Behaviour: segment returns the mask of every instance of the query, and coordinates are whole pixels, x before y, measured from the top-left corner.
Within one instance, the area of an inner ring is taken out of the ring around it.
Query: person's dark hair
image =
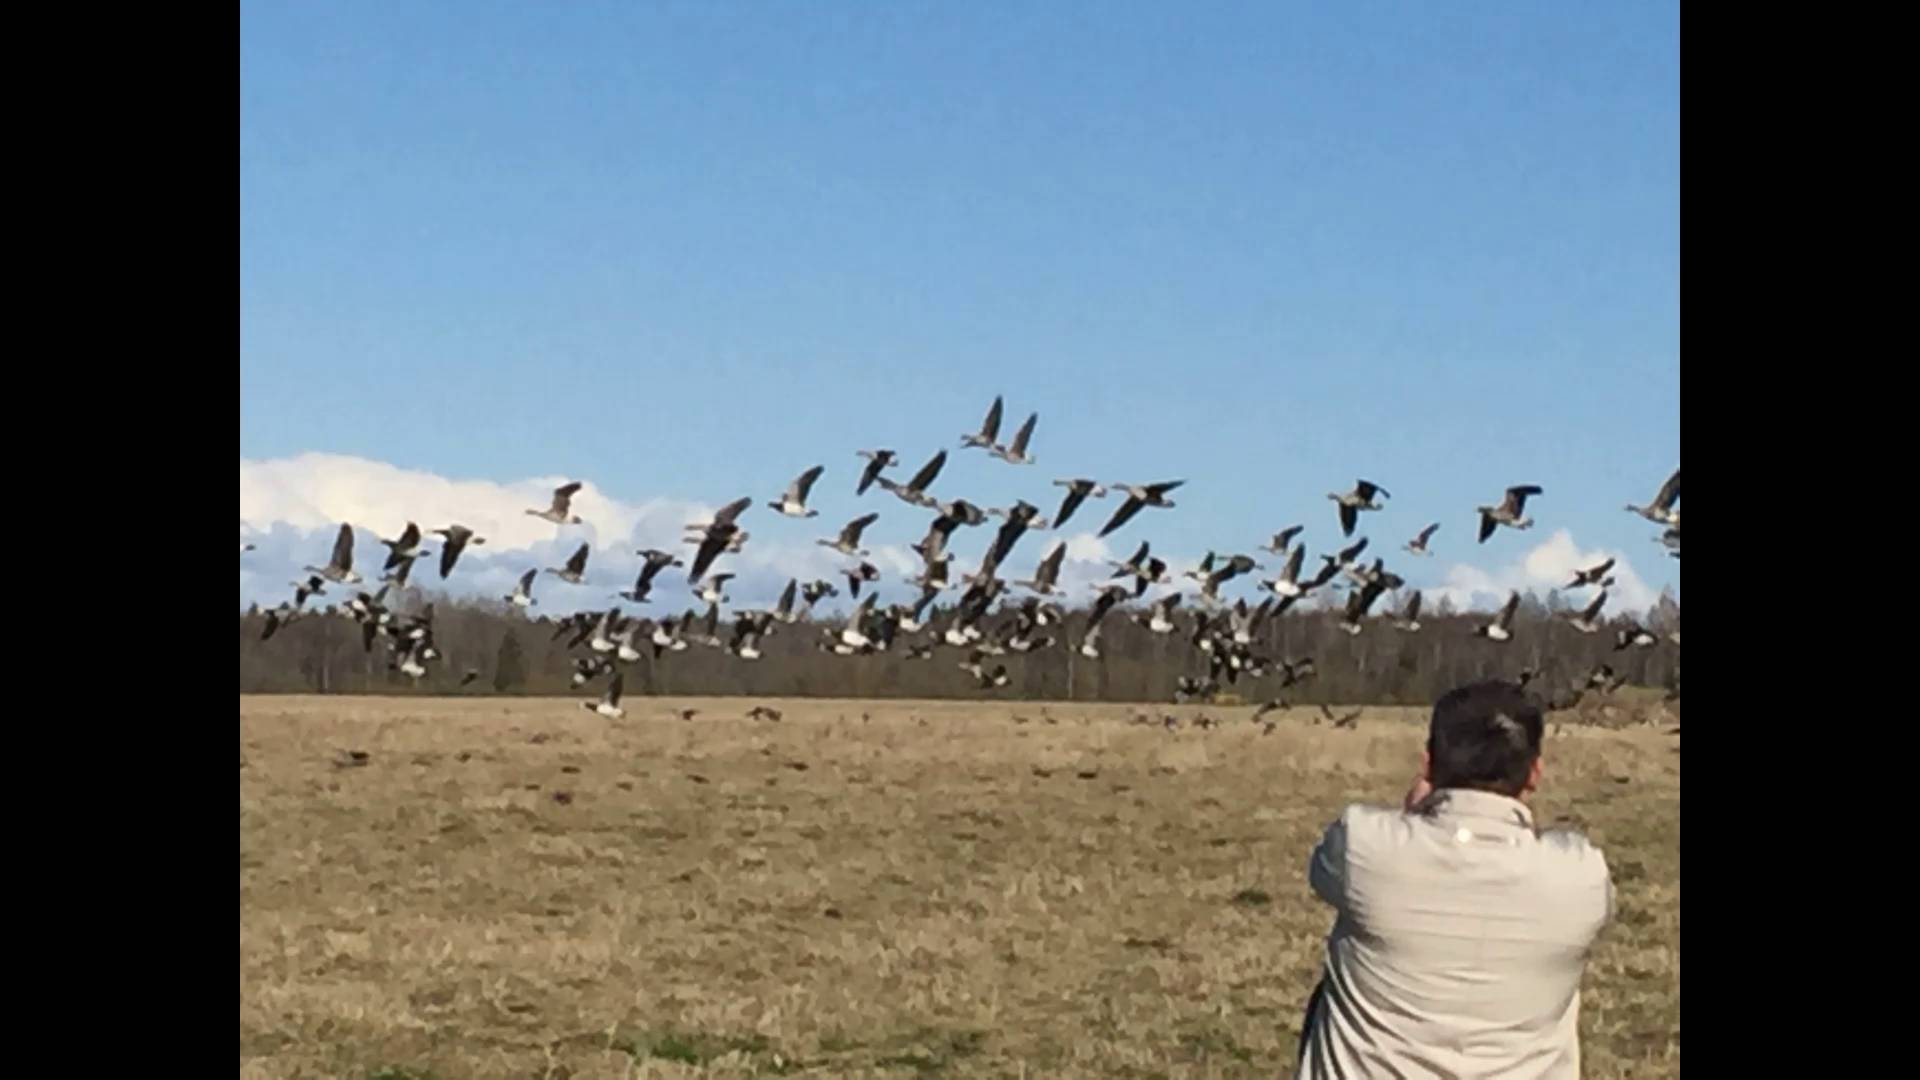
[[[1442,696],[1434,706],[1429,735],[1430,781],[1434,789],[1469,788],[1516,797],[1524,788],[1531,768],[1539,755],[1544,727],[1541,709],[1517,684],[1489,680],[1460,687]]]

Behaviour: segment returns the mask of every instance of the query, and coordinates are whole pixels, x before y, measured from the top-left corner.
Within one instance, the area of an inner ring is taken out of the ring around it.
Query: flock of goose
[[[1131,616],[1155,635],[1183,630],[1175,616],[1189,596],[1187,640],[1206,660],[1208,677],[1180,679],[1179,700],[1203,699],[1220,691],[1220,681],[1277,675],[1281,689],[1313,676],[1313,659],[1269,659],[1252,651],[1262,625],[1319,589],[1348,589],[1339,628],[1357,635],[1380,597],[1407,584],[1377,556],[1366,564],[1367,536],[1327,555],[1309,577],[1300,523],[1283,528],[1258,549],[1284,561],[1273,577],[1259,580],[1260,604],[1222,601],[1221,586],[1265,567],[1248,555],[1211,553],[1188,577],[1197,587],[1144,599],[1149,586],[1172,584],[1167,565],[1145,540],[1099,584],[1081,640],[1067,644],[1044,630],[1065,623],[1058,580],[1067,545],[1056,539],[1028,578],[1006,581],[999,571],[1027,532],[1061,528],[1089,498],[1105,499],[1111,490],[1125,495],[1097,535],[1112,536],[1145,509],[1172,509],[1168,495],[1186,481],[1109,485],[1083,478],[1054,480],[1066,493],[1050,521],[1026,500],[987,510],[962,498],[945,502],[929,493],[949,457],[941,448],[903,484],[884,473],[901,461],[892,449],[862,449],[856,498],[876,485],[912,507],[935,512],[915,550],[922,563],[912,604],[878,605],[879,573],[860,544],[879,512],[865,513],[817,543],[852,561],[843,572],[857,606],[841,627],[821,627],[818,650],[845,658],[902,649],[913,659],[932,659],[940,645],[966,651],[957,667],[982,689],[1007,686],[1007,668],[989,658],[1065,646],[1098,661],[1103,622],[1123,604],[1146,600]],[[790,580],[772,608],[738,608],[722,628],[730,572],[711,572],[723,556],[741,552],[751,537],[740,523],[753,498],[730,501],[707,521],[688,523],[683,543],[695,548],[690,565],[673,553],[647,548],[634,586],[614,595],[629,604],[646,604],[661,571],[685,567],[687,585],[707,609],[654,620],[625,616],[618,606],[557,619],[554,637],[587,652],[575,662],[574,686],[611,674],[604,696],[580,707],[611,718],[623,718],[624,665],[701,645],[723,650],[745,662],[759,659],[762,639],[806,619],[815,604],[839,592],[834,582]],[[439,655],[433,644],[433,606],[405,616],[387,607],[388,590],[406,584],[414,561],[430,555],[419,527],[411,521],[397,539],[380,541],[388,550],[378,592],[356,591],[338,611],[360,625],[365,650],[385,641],[391,668],[418,680]],[[310,612],[305,601],[332,586],[363,585],[353,562],[354,528],[343,523],[326,566],[308,566],[291,599],[268,611],[262,639]],[[1010,465],[1031,465],[1037,413],[1030,414],[1007,444],[998,442],[1004,401],[996,396],[978,431],[961,436],[960,450],[979,449]],[[1484,544],[1502,527],[1523,531],[1534,526],[1526,506],[1544,493],[1538,484],[1509,486],[1499,504],[1478,506],[1478,542]],[[1598,589],[1589,603],[1563,617],[1581,633],[1599,633],[1614,559],[1577,572],[1568,589]],[[1342,537],[1352,540],[1363,513],[1380,511],[1391,492],[1363,478],[1345,493],[1330,493]],[[1657,539],[1678,559],[1680,477],[1677,469],[1648,504],[1626,509],[1666,529]],[[983,525],[989,517],[1001,520],[974,574],[956,579],[948,543],[958,528]],[[819,513],[807,504],[826,466],[814,464],[765,505],[787,519],[812,519]],[[468,547],[486,542],[469,527],[454,524],[430,532],[441,539],[438,568],[445,580]],[[571,505],[581,482],[556,487],[549,505],[524,512],[562,527],[583,524]],[[1516,590],[1493,618],[1472,632],[1494,643],[1510,642],[1520,595]],[[586,586],[590,547],[583,542],[563,565],[543,570],[572,586]],[[541,568],[527,569],[505,601],[522,612],[533,607]],[[1614,649],[1651,648],[1660,638],[1640,626],[1618,628]],[[1418,633],[1421,596],[1417,589],[1390,624],[1400,632]],[[949,589],[961,590],[958,602],[938,629],[927,624],[931,602]],[[1428,556],[1439,522],[1428,524],[1403,546],[1413,556]],[[1610,686],[1608,670],[1590,675],[1584,688]],[[1275,698],[1262,711],[1286,706]]]

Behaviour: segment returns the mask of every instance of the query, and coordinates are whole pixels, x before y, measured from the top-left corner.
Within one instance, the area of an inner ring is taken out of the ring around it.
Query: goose
[[[1096,660],[1100,658],[1099,641],[1101,630],[1101,624],[1097,621],[1091,621],[1084,633],[1078,651],[1082,657]]]
[[[1341,629],[1351,635],[1358,635],[1362,629],[1362,620],[1373,603],[1387,591],[1386,582],[1377,579],[1368,582],[1349,596],[1349,600],[1339,624]]]
[[[517,607],[524,608],[531,606],[536,603],[531,594],[531,590],[538,573],[537,569],[529,569],[521,577],[514,591],[503,599],[507,602]]]
[[[816,580],[802,587],[801,596],[808,611],[822,599],[837,596],[838,589],[826,580]]]
[[[938,475],[947,459],[947,452],[942,448],[903,486],[885,477],[877,477],[877,483],[904,501],[921,507],[938,509],[938,502],[926,494],[926,490]]]
[[[256,544],[249,542],[243,542],[240,546],[240,553],[244,554],[248,552],[256,550]]]
[[[1262,703],[1251,716],[1251,720],[1256,722],[1269,713],[1275,711],[1284,711],[1291,708],[1290,704],[1281,698],[1273,698]]]
[[[481,673],[478,669],[468,668],[463,674],[459,686],[464,687],[475,681],[480,677]]]
[[[976,648],[970,655],[968,661],[957,665],[972,675],[982,688],[997,688],[1006,686],[1010,680],[1004,664],[997,665],[991,673],[984,672],[982,667],[985,654]]]
[[[1601,626],[1599,614],[1608,597],[1608,593],[1603,589],[1585,609],[1572,613],[1567,617],[1574,628],[1583,633],[1591,634],[1597,632]]]
[[[424,663],[430,657],[431,645],[416,641],[407,643],[390,666],[392,670],[396,670],[408,676],[416,682],[429,672]]]
[[[1173,508],[1175,503],[1165,498],[1166,493],[1183,485],[1185,480],[1175,480],[1139,486],[1124,484],[1113,485],[1116,490],[1125,492],[1128,496],[1098,535],[1103,538],[1117,530],[1138,513],[1142,507]]]
[[[1428,525],[1412,540],[1405,545],[1405,550],[1416,555],[1428,556],[1432,554],[1428,547],[1429,540],[1441,525],[1436,522]]]
[[[1304,526],[1296,524],[1287,527],[1274,534],[1272,540],[1259,549],[1278,556],[1287,554],[1293,538],[1303,531]]]
[[[1336,728],[1352,728],[1357,726],[1357,721],[1363,713],[1364,709],[1356,709],[1344,715],[1337,717],[1326,704],[1323,703],[1319,705],[1320,714]]]
[[[1207,575],[1205,579],[1210,589],[1214,589],[1238,576],[1264,568],[1250,557],[1243,555],[1232,555],[1222,565]]]
[[[397,566],[382,576],[382,581],[404,590],[416,558],[406,558],[399,562]]]
[[[1680,549],[1680,531],[1677,525],[1664,531],[1660,537],[1656,538],[1656,542],[1660,543],[1667,547],[1673,557],[1678,558]]]
[[[1394,623],[1395,627],[1407,632],[1418,632],[1422,626],[1417,619],[1421,608],[1423,594],[1416,590],[1412,593],[1404,613]]]
[[[1677,468],[1647,506],[1641,507],[1628,504],[1625,509],[1655,523],[1672,526],[1676,531],[1680,523],[1679,511],[1673,507],[1680,497],[1680,470]]]
[[[807,507],[806,501],[815,482],[824,471],[824,465],[815,465],[798,476],[779,499],[771,501],[767,505],[786,516],[797,518],[810,518],[818,515],[818,511]]]
[[[352,570],[353,556],[353,533],[350,524],[341,524],[328,565],[324,568],[305,565],[303,569],[317,574],[332,582],[349,585],[361,583],[364,579]]]
[[[559,525],[575,525],[582,524],[582,520],[576,515],[569,514],[571,497],[583,487],[582,482],[574,481],[555,488],[550,506],[546,510],[527,509],[525,513]]]
[[[604,657],[594,656],[574,659],[574,669],[570,677],[570,685],[577,689],[593,679],[615,670],[614,665]]]
[[[1180,676],[1177,681],[1174,698],[1177,704],[1183,704],[1194,699],[1207,700],[1219,692],[1219,686],[1211,679],[1204,683],[1191,676]]]
[[[694,643],[718,649],[724,648],[725,642],[719,635],[719,606],[717,602],[710,602],[706,613],[702,619],[700,632],[693,639]],[[682,626],[690,625],[693,621],[693,613],[689,610],[683,617]]]
[[[918,633],[924,625],[922,617],[931,602],[939,594],[937,588],[923,586],[921,593],[913,605],[897,612],[899,628],[908,633]]]
[[[264,641],[269,640],[281,628],[295,621],[301,614],[297,609],[291,608],[284,603],[278,607],[268,610],[264,626],[259,640]]]
[[[1266,601],[1257,609],[1249,609],[1244,599],[1237,601],[1229,613],[1229,626],[1233,642],[1238,645],[1246,645],[1252,642],[1257,621],[1271,608],[1271,600]]]
[[[1363,536],[1359,541],[1331,556],[1325,555],[1321,556],[1324,562],[1337,571],[1341,571],[1353,565],[1359,556],[1366,549],[1369,539]]]
[[[963,435],[960,444],[961,448],[979,447],[991,450],[996,447],[999,427],[1001,422],[1003,407],[1002,396],[997,395],[985,417],[977,434]]]
[[[737,576],[732,573],[718,573],[702,579],[696,586],[694,593],[697,599],[712,604],[726,603],[729,599],[724,592],[725,583]]]
[[[562,568],[546,568],[546,572],[554,574],[562,580],[575,585],[584,585],[584,574],[589,552],[589,545],[583,542]]]
[[[413,522],[409,522],[398,540],[380,540],[390,551],[382,569],[390,570],[423,554],[420,548],[422,534],[417,524]]]
[[[865,632],[865,624],[872,610],[877,594],[870,592],[849,617],[845,625],[840,631],[838,636],[841,643],[854,648],[860,648],[873,644]]]
[[[1134,598],[1141,596],[1150,584],[1159,584],[1167,581],[1167,564],[1158,558],[1148,558],[1149,542],[1143,541],[1133,557],[1125,563],[1113,562],[1116,572],[1110,576],[1110,580],[1130,576],[1135,579]]]
[[[853,598],[859,598],[862,582],[873,582],[879,580],[880,574],[879,569],[868,562],[863,561],[855,568],[844,571],[850,585],[850,593]]]
[[[642,622],[636,619],[628,621],[613,638],[616,647],[615,654],[619,661],[630,664],[638,661],[642,655],[634,643],[642,627]]]
[[[994,457],[1014,465],[1035,464],[1035,459],[1028,454],[1027,450],[1037,419],[1037,412],[1031,414],[1017,432],[1011,444],[1007,447],[993,446],[989,447],[989,453]]]
[[[1473,632],[1476,636],[1485,637],[1496,642],[1507,642],[1512,638],[1511,623],[1520,601],[1520,593],[1514,590],[1494,621],[1476,628]]]
[[[1040,562],[1032,579],[1013,582],[1016,586],[1044,596],[1057,594],[1063,591],[1057,588],[1056,584],[1066,550],[1066,541],[1057,541],[1044,558]]]
[[[1574,578],[1565,588],[1572,589],[1597,584],[1604,588],[1613,584],[1613,579],[1607,577],[1607,573],[1615,564],[1615,558],[1608,558],[1603,562],[1589,569],[1575,571]]]
[[[773,619],[785,624],[791,625],[799,621],[800,616],[795,607],[798,588],[797,578],[791,578],[782,592],[771,615]]]
[[[1585,689],[1597,689],[1609,693],[1619,688],[1625,681],[1624,675],[1617,678],[1614,671],[1609,664],[1601,663],[1592,670],[1586,678]]]
[[[1289,599],[1298,599],[1305,591],[1297,579],[1302,566],[1306,551],[1304,544],[1293,548],[1278,577],[1261,582],[1261,586],[1271,591],[1277,596]]]
[[[777,722],[783,718],[783,713],[778,709],[766,706],[756,706],[745,714],[749,720],[765,720]]]
[[[634,587],[630,590],[618,592],[613,596],[637,604],[649,603],[651,584],[650,580],[652,573],[648,567],[643,566],[637,577]]]
[[[943,557],[927,561],[922,573],[911,579],[912,583],[933,594],[948,587],[951,564],[951,558]]]
[[[735,525],[740,514],[751,506],[752,500],[750,496],[743,496],[727,504],[714,513],[712,520],[705,522],[690,523],[685,526],[685,530],[702,532],[708,535],[722,527]]]
[[[868,459],[868,464],[864,467],[859,479],[856,490],[856,496],[864,494],[884,469],[898,462],[898,458],[894,451],[889,449],[857,450],[858,456]]]
[[[1011,552],[1014,545],[1037,519],[1038,508],[1019,500],[1011,510],[1004,512],[1006,522],[997,533],[987,561],[996,569]],[[1044,527],[1043,521],[1038,527]]]
[[[1541,486],[1526,484],[1509,487],[1501,504],[1497,507],[1487,506],[1477,507],[1480,517],[1479,542],[1484,543],[1500,525],[1523,530],[1531,527],[1533,523],[1524,513],[1524,506],[1527,498],[1542,494]]]
[[[581,702],[581,708],[610,719],[624,719],[625,711],[619,704],[624,688],[624,672],[616,672],[603,697],[599,702]]]
[[[687,578],[689,585],[696,585],[723,552],[737,552],[744,543],[747,534],[738,530],[738,526],[730,523],[722,523],[711,526],[703,537],[697,541],[698,548]]]
[[[1183,572],[1182,576],[1197,581],[1204,581],[1212,571],[1215,555],[1210,549],[1201,562],[1193,569]]]
[[[1063,527],[1067,520],[1078,508],[1087,497],[1104,498],[1108,490],[1096,481],[1085,479],[1054,480],[1052,485],[1066,488],[1067,492],[1053,520],[1054,529]]]
[[[594,622],[588,643],[589,648],[596,653],[607,653],[615,650],[616,644],[609,635],[614,628],[614,622],[618,617],[618,608],[601,613]]]
[[[859,547],[861,535],[867,527],[877,520],[878,512],[871,512],[849,521],[835,539],[819,539],[815,541],[817,545],[827,547],[841,554],[853,557],[864,557],[870,553]]]
[[[1172,620],[1172,612],[1180,604],[1182,597],[1180,593],[1172,593],[1153,602],[1148,612],[1136,616],[1136,621],[1153,633],[1162,635],[1170,633],[1176,628]],[[1205,616],[1200,616],[1203,626]]]
[[[742,660],[752,661],[762,657],[757,644],[768,632],[772,617],[767,613],[754,614],[742,613],[735,620],[732,640],[728,646],[729,651]]]
[[[1650,648],[1659,642],[1656,635],[1635,623],[1631,623],[1616,631],[1615,651],[1621,651],[1633,647]]]
[[[295,610],[301,608],[308,597],[318,595],[325,595],[323,578],[317,575],[310,575],[305,582],[291,582],[295,588],[294,605]]]
[[[664,651],[682,652],[686,650],[689,644],[684,635],[682,622],[672,617],[668,617],[655,626],[650,635],[653,657],[657,660]]]
[[[1354,533],[1360,511],[1376,511],[1384,508],[1374,500],[1376,495],[1391,497],[1389,492],[1372,482],[1362,479],[1357,481],[1355,488],[1347,493],[1329,493],[1327,497],[1338,503],[1338,515],[1344,536],[1350,536]]]
[[[1342,571],[1343,565],[1332,559],[1322,556],[1326,561],[1321,570],[1310,580],[1299,583],[1300,596],[1303,597],[1328,584]]]
[[[1297,661],[1285,660],[1281,661],[1282,677],[1281,688],[1285,689],[1317,676],[1317,670],[1313,658],[1307,657]]]
[[[482,545],[486,543],[485,538],[476,535],[472,529],[458,524],[453,524],[447,528],[432,530],[436,534],[445,538],[440,557],[439,570],[441,579],[446,579],[460,556],[469,544]]]

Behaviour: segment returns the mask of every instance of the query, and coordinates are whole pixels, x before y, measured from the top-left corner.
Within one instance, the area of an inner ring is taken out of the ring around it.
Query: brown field
[[[1129,724],[1135,711],[1193,716],[1197,707],[1045,705],[1015,702],[783,701],[781,723],[743,720],[753,701],[627,698],[627,720],[610,723],[565,700],[241,698],[240,1057],[242,1077],[632,1077],[718,1075],[1085,1077],[1289,1076],[1302,1008],[1316,978],[1331,914],[1310,893],[1303,868],[1318,833],[1347,801],[1398,802],[1418,761],[1420,712],[1370,709],[1354,731],[1310,725],[1311,708],[1294,708],[1270,737],[1245,722],[1250,708],[1214,709],[1224,727],[1173,731]],[[1576,822],[1608,852],[1620,911],[1590,961],[1582,1022],[1588,1078],[1679,1074],[1679,737],[1658,730],[1571,728],[1550,742],[1538,820]],[[369,754],[362,767],[334,763],[346,749]],[[691,723],[666,715],[680,704],[703,710]]]

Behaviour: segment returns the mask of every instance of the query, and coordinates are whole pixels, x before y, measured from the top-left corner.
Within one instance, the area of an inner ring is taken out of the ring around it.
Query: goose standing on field
[[[341,524],[329,562],[325,568],[306,566],[302,568],[317,574],[332,582],[351,585],[361,583],[364,579],[352,570],[353,558],[353,533],[350,524]]]
[[[482,545],[486,543],[485,538],[476,535],[472,529],[458,524],[454,524],[444,529],[434,529],[434,533],[445,538],[441,553],[439,566],[440,576],[443,580],[447,578],[459,557],[469,544]]]
[[[1338,503],[1338,515],[1343,534],[1350,537],[1354,532],[1360,511],[1378,511],[1384,507],[1375,501],[1375,495],[1391,497],[1390,493],[1375,483],[1362,479],[1357,481],[1354,489],[1345,493],[1329,493],[1327,497]]]
[[[624,688],[624,672],[616,672],[603,698],[597,702],[581,702],[581,708],[610,719],[620,719],[624,717],[624,710],[619,704]]]
[[[1570,589],[1594,585],[1598,585],[1604,588],[1611,586],[1615,580],[1606,576],[1615,564],[1616,559],[1608,558],[1603,562],[1591,568],[1583,570],[1576,570],[1574,578],[1565,588]]]
[[[1599,615],[1608,597],[1607,592],[1603,590],[1583,609],[1568,616],[1571,625],[1580,632],[1589,634],[1597,632],[1601,626]]]
[[[1069,518],[1089,495],[1095,498],[1104,498],[1108,490],[1096,481],[1085,479],[1054,480],[1052,485],[1066,488],[1067,492],[1053,520],[1054,529],[1061,528]]]
[[[1677,527],[1681,524],[1679,511],[1673,507],[1680,497],[1680,469],[1674,472],[1647,506],[1642,507],[1628,504],[1625,509],[1655,523]]]
[[[1416,555],[1428,556],[1432,554],[1428,547],[1429,540],[1441,525],[1436,522],[1429,525],[1420,532],[1417,537],[1405,545],[1405,550]]]
[[[853,557],[864,557],[870,553],[859,547],[861,536],[865,529],[878,518],[877,511],[856,518],[849,522],[833,540],[822,539],[816,540],[816,544],[828,547],[841,554]]]
[[[585,584],[584,573],[589,554],[589,545],[583,542],[562,568],[547,568],[546,572],[554,574],[562,580],[575,585]]]
[[[1172,508],[1176,505],[1165,497],[1166,493],[1183,485],[1185,480],[1176,480],[1145,485],[1113,484],[1115,489],[1126,493],[1128,497],[1116,511],[1098,535],[1103,538],[1121,527],[1139,512],[1142,507]]]
[[[1287,527],[1274,534],[1270,542],[1259,549],[1278,556],[1285,555],[1289,553],[1293,539],[1303,530],[1305,526],[1296,524]]]
[[[1027,450],[1033,431],[1037,422],[1037,412],[1031,414],[1016,434],[1009,447],[992,446],[988,449],[992,456],[1014,465],[1035,464],[1035,459],[1028,455]]]
[[[882,487],[908,503],[930,509],[938,509],[938,502],[926,494],[926,490],[937,477],[943,467],[947,457],[946,451],[942,448],[904,486],[883,476],[876,479]]]
[[[810,518],[818,515],[818,511],[806,507],[806,501],[815,482],[824,471],[824,465],[816,465],[806,470],[796,478],[779,499],[771,501],[767,504],[785,516],[797,518]]]
[[[1483,543],[1490,538],[1497,527],[1502,525],[1521,530],[1531,528],[1533,521],[1524,515],[1524,507],[1528,497],[1542,495],[1542,488],[1537,485],[1526,484],[1509,487],[1500,506],[1481,506],[1477,508],[1480,515],[1479,542]]]
[[[546,510],[527,509],[524,513],[561,525],[575,525],[582,524],[582,519],[575,515],[570,514],[570,503],[572,496],[582,488],[582,482],[575,481],[563,485],[555,489],[550,506]]]
[[[998,432],[1002,416],[1003,406],[1002,396],[997,395],[986,416],[978,433],[961,436],[961,448],[979,447],[990,450],[996,448]]]
[[[531,594],[532,587],[538,575],[538,569],[529,569],[521,577],[514,591],[503,599],[515,607],[524,608],[531,606],[536,603]]]
[[[856,455],[868,459],[868,463],[863,469],[856,488],[856,496],[864,495],[883,470],[897,462],[898,458],[894,451],[889,449],[859,450]]]
[[[1497,642],[1506,642],[1512,639],[1511,624],[1520,601],[1520,594],[1516,590],[1511,592],[1509,599],[1492,622],[1476,628],[1473,632],[1477,636],[1481,636]]]

